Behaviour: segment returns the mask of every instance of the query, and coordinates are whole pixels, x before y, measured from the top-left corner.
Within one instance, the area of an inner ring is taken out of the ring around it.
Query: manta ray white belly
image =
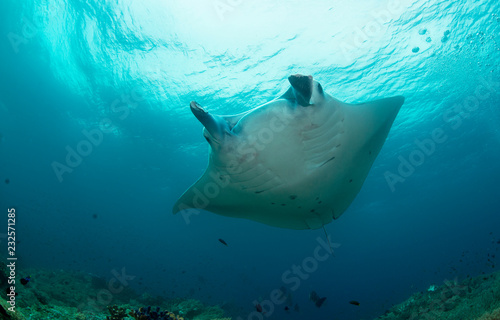
[[[292,86],[283,96],[264,105],[242,114],[233,116],[216,116],[208,114],[195,102],[191,102],[191,110],[205,127],[204,135],[211,147],[208,166],[203,176],[180,197],[174,206],[173,211],[188,214],[204,210],[226,216],[244,218],[279,227],[294,229],[314,229],[319,228],[337,218],[344,212],[356,196],[385,140],[404,99],[400,96],[354,105],[341,102],[323,92],[322,86],[309,76],[295,75],[288,78]]]

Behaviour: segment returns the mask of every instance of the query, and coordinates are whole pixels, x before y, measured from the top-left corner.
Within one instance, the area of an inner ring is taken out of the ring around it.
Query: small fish
[[[285,306],[284,309],[285,311],[289,312],[290,308],[287,306]]]
[[[353,305],[360,306],[360,302],[353,300],[349,301],[349,303]]]
[[[323,298],[319,298],[315,303],[316,307],[320,308],[325,301],[326,299],[326,297],[321,297]]]
[[[5,183],[8,184],[10,183],[10,181],[7,177],[7,179],[5,179]]]
[[[315,291],[312,291],[309,296],[309,299],[313,302],[314,302],[317,308],[321,307],[324,302],[325,302],[326,298],[326,297],[321,298]]]
[[[259,313],[263,313],[263,309],[261,305],[260,304],[256,304],[255,307],[257,312],[258,311]]]
[[[26,285],[31,279],[31,277],[29,276],[21,279],[20,280],[20,281],[22,285]]]
[[[287,289],[286,287],[282,286],[281,286],[279,290],[279,296],[278,300],[280,300],[285,303],[285,305],[291,306],[295,303],[293,303],[293,299],[292,292]]]
[[[220,243],[221,242],[223,245],[228,246],[228,244],[222,239],[218,239]]]
[[[294,306],[294,311],[296,312],[300,312],[300,309],[298,304],[296,303]]]
[[[311,291],[309,295],[309,299],[314,302],[316,302],[319,298],[318,294],[314,291]]]

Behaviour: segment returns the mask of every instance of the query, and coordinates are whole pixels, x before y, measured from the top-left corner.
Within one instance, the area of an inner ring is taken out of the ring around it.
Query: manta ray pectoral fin
[[[368,153],[372,152],[377,155],[384,143],[395,119],[404,101],[404,96],[396,96],[388,98],[376,100],[360,104],[353,105],[349,108],[345,108],[345,112],[349,114],[349,125],[352,127],[356,127],[356,133],[365,139],[364,148],[369,148]]]
[[[197,102],[193,101],[190,104],[191,111],[195,116],[203,125],[210,135],[219,142],[223,140],[224,134],[230,131],[228,124],[222,117],[212,115],[204,110]],[[208,137],[206,137],[209,142],[211,142]]]
[[[395,96],[389,98],[381,99],[361,104],[362,105],[366,106],[362,111],[365,112],[365,117],[371,117],[373,122],[374,122],[375,126],[380,126],[385,128],[388,132],[395,118],[398,113],[400,108],[403,104],[405,99],[403,96]]]

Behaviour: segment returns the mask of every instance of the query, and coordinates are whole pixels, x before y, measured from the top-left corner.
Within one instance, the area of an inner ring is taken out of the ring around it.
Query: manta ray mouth
[[[313,80],[312,76],[308,76],[297,74],[291,75],[288,79],[292,87],[293,87],[296,98],[300,105],[304,106],[308,106],[312,95],[312,80]]]

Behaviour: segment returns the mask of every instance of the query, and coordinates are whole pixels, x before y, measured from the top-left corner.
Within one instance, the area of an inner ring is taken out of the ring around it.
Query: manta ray
[[[237,115],[220,116],[207,113],[195,100],[190,103],[191,111],[204,127],[203,135],[210,147],[208,166],[201,178],[188,189],[175,203],[173,213],[181,212],[186,215],[197,214],[203,210],[225,216],[249,219],[272,226],[293,229],[317,229],[340,217],[358,194],[376,157],[381,149],[404,100],[403,95],[357,104],[342,102],[326,93],[320,84],[310,76],[296,74],[289,77],[290,88],[281,96],[267,103]]]

